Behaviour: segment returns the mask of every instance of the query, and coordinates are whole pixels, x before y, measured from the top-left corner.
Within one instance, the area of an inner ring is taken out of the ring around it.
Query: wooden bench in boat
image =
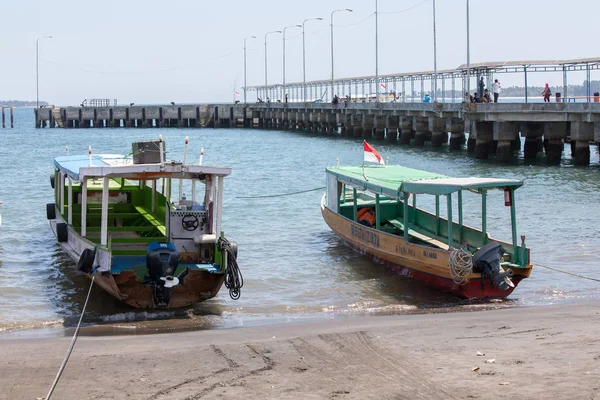
[[[409,228],[408,233],[409,236],[427,243],[432,245],[432,246],[440,248],[445,250],[449,250],[449,245],[429,236],[427,236]],[[404,232],[404,224],[397,220],[394,219],[386,221],[390,224]]]

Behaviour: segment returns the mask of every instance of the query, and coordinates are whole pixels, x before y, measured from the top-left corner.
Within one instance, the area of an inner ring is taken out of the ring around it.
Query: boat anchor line
[[[562,270],[551,267],[537,263],[533,263],[533,265],[548,269],[554,271],[565,274],[584,279],[600,282],[600,279],[594,278],[589,277],[578,274],[577,274]]]
[[[246,199],[265,198],[280,197],[294,195],[306,193],[314,191],[323,190],[327,188],[325,187],[319,187],[317,188],[300,191],[281,194],[270,195],[258,196],[253,196],[235,197],[238,199]]]
[[[69,359],[75,344],[77,340],[80,327],[87,305],[88,301],[90,297],[94,282],[95,278],[95,274],[93,274],[87,296],[76,328],[69,348],[61,365],[54,381],[48,393],[45,398],[45,400],[50,400],[54,390],[57,385]]]

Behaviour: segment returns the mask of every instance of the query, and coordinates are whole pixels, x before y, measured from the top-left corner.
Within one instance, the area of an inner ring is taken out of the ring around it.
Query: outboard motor
[[[490,242],[479,249],[473,257],[474,272],[481,272],[484,277],[486,276],[491,278],[493,284],[502,290],[507,290],[514,287],[514,285],[510,279],[512,272],[511,270],[505,271],[503,269],[500,265],[500,261],[504,253],[504,250],[500,244],[496,242]]]
[[[155,305],[159,307],[166,307],[170,304],[172,288],[179,283],[179,279],[174,275],[179,263],[179,254],[175,246],[171,243],[163,243],[153,242],[148,245],[146,261],[148,272],[148,281],[152,284],[153,300]]]

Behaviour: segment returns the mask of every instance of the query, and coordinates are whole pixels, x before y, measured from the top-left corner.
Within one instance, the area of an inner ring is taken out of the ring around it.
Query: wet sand
[[[600,399],[600,302],[557,306],[438,314],[361,317],[245,328],[137,336],[80,337],[52,399],[266,399],[537,399],[550,396],[554,399]],[[33,399],[45,397],[70,342],[70,337],[38,339],[8,339],[0,341],[0,399]]]

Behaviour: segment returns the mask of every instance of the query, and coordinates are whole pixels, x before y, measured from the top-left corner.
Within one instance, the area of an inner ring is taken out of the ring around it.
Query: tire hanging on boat
[[[53,203],[50,203],[46,204],[47,219],[49,220],[53,220],[56,219],[56,205]]]
[[[56,188],[55,187],[55,176],[56,175],[52,174],[50,176],[50,184],[52,189]]]
[[[56,226],[56,234],[58,242],[67,242],[68,240],[68,227],[66,223],[57,223]]]
[[[93,270],[93,264],[95,259],[96,253],[96,249],[86,248],[82,253],[79,259],[78,264],[78,270],[85,273],[91,273]]]

